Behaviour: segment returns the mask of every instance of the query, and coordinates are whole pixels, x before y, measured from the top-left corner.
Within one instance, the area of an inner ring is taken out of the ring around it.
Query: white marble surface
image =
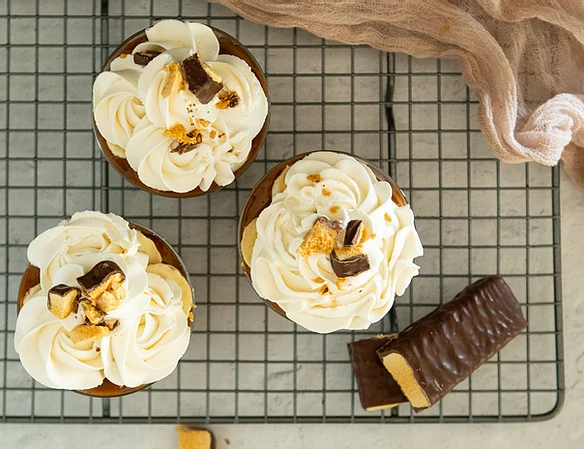
[[[395,448],[447,447],[452,449],[513,448],[537,448],[576,449],[584,446],[584,381],[584,277],[582,273],[582,255],[584,251],[582,228],[584,221],[584,194],[562,173],[562,199],[563,281],[565,340],[566,400],[564,409],[555,419],[540,423],[510,424],[497,424],[361,425],[218,425],[209,427],[215,434],[218,449],[259,449],[268,448],[289,449],[312,448]],[[80,447],[87,449],[171,449],[177,447],[174,425],[33,425],[7,424],[0,427],[0,448],[32,449],[45,448],[76,449]]]

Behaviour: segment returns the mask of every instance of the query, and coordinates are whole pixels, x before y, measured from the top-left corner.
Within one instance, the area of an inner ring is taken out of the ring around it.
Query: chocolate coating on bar
[[[133,56],[133,62],[138,65],[143,66],[145,66],[161,53],[162,52],[148,50],[147,51],[143,51],[134,53]]]
[[[340,259],[334,250],[330,255],[331,259],[331,265],[336,275],[340,278],[355,276],[370,269],[370,263],[367,255],[363,254],[358,254],[345,259]]]
[[[351,362],[355,376],[357,381],[360,401],[363,408],[368,411],[386,409],[408,401],[399,386],[382,364],[377,355],[376,351],[396,337],[395,335],[385,335],[348,343],[348,349]]]
[[[214,79],[209,70],[205,68],[201,62],[197,53],[183,60],[182,65],[185,77],[189,90],[198,98],[201,103],[206,104],[210,102],[213,98],[223,87],[223,83]]]
[[[527,325],[520,306],[508,284],[499,276],[492,276],[482,279],[467,287],[451,301],[439,307],[431,313],[400,332],[395,340],[391,341],[378,351],[378,355],[388,369],[388,356],[396,354],[404,358],[411,369],[415,382],[424,393],[430,406],[437,402],[520,333]],[[415,407],[418,412],[425,407]],[[399,383],[399,376],[394,376]],[[406,389],[400,384],[403,390],[407,393]]]
[[[84,275],[77,278],[77,281],[85,293],[88,293],[99,287],[111,277],[117,274],[121,275],[121,280],[125,279],[125,275],[119,266],[115,262],[108,260],[103,260],[95,265],[91,270]]]
[[[343,246],[346,247],[353,247],[358,244],[361,238],[363,225],[362,224],[362,220],[351,220],[347,225],[344,235]]]

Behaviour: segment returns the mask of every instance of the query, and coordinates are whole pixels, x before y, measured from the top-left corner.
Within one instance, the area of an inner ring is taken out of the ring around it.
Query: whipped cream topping
[[[24,304],[18,315],[15,334],[15,347],[25,368],[34,379],[48,387],[66,389],[86,389],[99,386],[106,377],[116,385],[132,387],[158,380],[171,373],[186,350],[190,336],[188,318],[192,305],[192,292],[186,280],[178,271],[161,262],[161,257],[153,241],[140,232],[130,228],[128,223],[117,215],[87,211],[74,214],[71,219],[41,233],[28,247],[29,262],[39,268],[41,282],[30,289],[24,299]],[[78,287],[77,279],[102,260],[110,260],[116,263],[125,274],[124,286],[126,294],[117,308],[107,313],[104,318],[105,323],[116,325],[109,334],[93,342],[73,343],[69,334],[75,327],[86,322],[82,305],[62,321],[49,311],[47,304],[48,290],[55,285],[62,284]],[[152,267],[163,267],[154,274],[149,272]]]
[[[132,55],[123,55],[112,61],[109,72],[102,72],[95,81],[93,99],[95,124],[115,155],[126,159],[145,185],[158,190],[184,193],[199,187],[206,192],[213,182],[224,187],[234,180],[234,172],[244,164],[250,152],[253,139],[263,127],[268,111],[267,99],[259,81],[245,61],[234,55],[219,54],[219,42],[211,28],[199,23],[184,22],[176,20],[164,20],[146,30],[148,41],[137,45],[133,53],[148,51],[161,52],[144,67],[134,63]],[[164,98],[163,91],[170,75],[168,68],[170,64],[179,63],[195,53],[215,73],[221,77],[224,90],[238,94],[239,102],[235,107],[220,108],[218,93],[208,104],[203,104],[186,87]],[[180,124],[186,133],[199,132],[203,140],[193,149],[182,154],[173,151],[178,144],[167,131]]]
[[[280,306],[291,320],[314,332],[326,333],[341,329],[365,329],[385,316],[392,306],[396,295],[402,295],[419,269],[412,260],[424,253],[414,225],[414,217],[409,205],[399,206],[392,201],[392,186],[387,182],[378,180],[367,166],[347,155],[330,152],[315,152],[290,166],[273,185],[271,204],[262,211],[255,223],[257,236],[253,249],[251,263],[251,276],[254,288],[260,296]],[[370,269],[355,276],[340,279],[333,271],[329,254],[312,254],[306,257],[296,252],[319,215],[339,221],[345,226],[352,219],[362,220],[367,238],[361,245],[361,252],[369,257]]]

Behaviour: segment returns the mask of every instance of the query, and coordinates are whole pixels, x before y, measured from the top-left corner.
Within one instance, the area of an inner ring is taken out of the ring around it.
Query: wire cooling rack
[[[193,0],[134,1],[0,0],[0,287],[6,292],[0,300],[0,408],[2,421],[55,422],[478,422],[536,420],[552,417],[562,405],[564,388],[562,341],[558,169],[532,165],[506,165],[494,160],[477,126],[477,101],[464,84],[457,64],[451,61],[421,60],[323,40],[303,31],[272,29],[243,20],[223,7]],[[76,211],[88,209],[111,211],[160,231],[180,252],[193,277],[198,305],[192,343],[175,373],[146,390],[123,398],[103,400],[45,388],[25,373],[13,348],[17,290],[26,261],[26,246],[36,235]],[[312,334],[273,313],[258,299],[240,268],[236,246],[238,215],[253,185],[271,167],[294,154],[320,148],[349,151],[374,162],[391,173],[411,201],[425,248],[420,273],[404,296],[398,299],[391,315],[365,332],[339,332],[325,336]],[[91,96],[93,79],[108,54],[127,36],[159,19],[176,17],[209,23],[237,37],[252,50],[268,76],[272,105],[271,127],[264,150],[237,183],[207,197],[179,200],[154,196],[133,188],[104,162],[92,135]],[[504,275],[524,307],[530,328],[434,407],[415,417],[407,404],[385,412],[362,412],[345,347],[348,341],[401,328],[435,308],[478,277],[496,273]]]

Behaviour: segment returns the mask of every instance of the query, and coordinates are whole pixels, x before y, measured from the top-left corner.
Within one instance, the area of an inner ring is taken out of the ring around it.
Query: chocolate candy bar
[[[64,284],[61,284],[54,286],[48,291],[47,302],[47,307],[50,312],[59,319],[64,319],[74,312],[77,307],[77,300],[80,295],[80,291],[78,288],[69,286]]]
[[[356,246],[361,240],[363,232],[363,227],[362,220],[350,220],[345,229],[339,236],[339,247],[352,248]]]
[[[161,53],[162,52],[156,51],[146,50],[148,51],[143,51],[137,52],[133,54],[133,62],[138,65],[145,66]]]
[[[363,254],[357,254],[344,259],[339,258],[337,250],[331,253],[331,263],[334,273],[340,278],[355,276],[370,269],[370,263],[367,255]]]
[[[512,291],[502,277],[492,276],[482,279],[467,287],[452,300],[411,325],[398,334],[397,338],[388,343],[377,352],[385,367],[396,381],[416,411],[432,406],[472,373],[521,332],[527,325],[520,306]]]
[[[124,288],[121,285],[125,279],[125,275],[119,266],[113,261],[105,260],[98,263],[88,272],[84,275],[76,279],[81,287],[84,294],[92,300],[96,301],[107,292],[117,297],[120,294],[119,290]],[[99,306],[103,311],[110,311]]]
[[[371,338],[353,342],[348,344],[349,355],[358,386],[360,401],[363,408],[367,411],[375,411],[390,408],[407,401],[398,384],[392,377],[384,367],[377,355],[376,351],[396,337],[395,335],[381,335]]]
[[[218,92],[224,87],[220,77],[213,72],[200,61],[198,54],[195,54],[183,60],[182,65],[187,84],[189,89],[199,100],[203,104],[209,103]]]

